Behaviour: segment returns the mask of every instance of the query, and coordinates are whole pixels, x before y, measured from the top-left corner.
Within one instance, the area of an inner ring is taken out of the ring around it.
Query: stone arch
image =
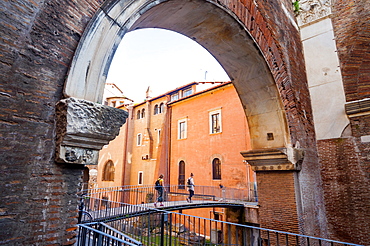
[[[304,63],[299,43],[299,34],[292,16],[284,5],[287,1],[264,3],[269,5],[271,12],[264,17],[259,11],[256,1],[248,0],[124,0],[108,0],[99,8],[86,29],[75,52],[64,88],[64,95],[94,102],[101,102],[107,73],[115,51],[125,33],[140,28],[163,28],[180,33],[196,41],[206,49],[218,60],[233,82],[245,111],[248,122],[252,151],[242,153],[246,160],[264,175],[266,171],[288,171],[292,189],[289,198],[296,210],[292,213],[286,211],[287,219],[291,214],[296,215],[293,232],[300,230],[312,235],[325,231],[325,223],[320,176],[315,144],[314,133],[308,90],[305,78]],[[302,152],[294,148],[297,141],[305,150],[305,164],[302,164]],[[293,38],[290,40],[283,31],[291,32]],[[270,208],[266,206],[264,211],[268,213]],[[282,31],[278,28],[287,29]]]
[[[290,146],[290,141],[285,112],[274,78],[270,68],[279,69],[279,63],[282,59],[276,50],[276,46],[273,42],[261,52],[256,43],[258,33],[253,34],[247,27],[232,11],[225,6],[212,1],[168,0],[155,1],[142,0],[138,1],[107,1],[96,14],[84,34],[76,51],[66,83],[64,92],[66,97],[75,97],[95,102],[101,102],[105,80],[112,58],[117,47],[126,32],[140,28],[155,27],[171,30],[185,35],[196,41],[208,50],[220,63],[233,81],[245,110],[250,128],[251,144],[253,149],[270,148],[280,148]],[[273,134],[274,138],[268,138],[266,134]]]

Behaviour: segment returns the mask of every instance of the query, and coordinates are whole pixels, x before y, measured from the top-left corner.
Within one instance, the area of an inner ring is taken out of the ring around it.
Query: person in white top
[[[187,181],[187,187],[189,192],[189,196],[190,197],[186,198],[187,202],[191,203],[192,202],[192,198],[194,194],[194,185],[195,187],[193,176],[195,175],[192,173],[191,172],[190,176]]]

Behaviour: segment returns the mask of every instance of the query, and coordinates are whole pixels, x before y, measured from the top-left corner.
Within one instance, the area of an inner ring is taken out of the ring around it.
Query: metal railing
[[[119,231],[104,223],[98,222],[92,222],[94,223],[83,224],[79,224],[79,230],[77,246],[93,245],[102,246],[108,245],[111,246],[119,245],[120,246],[126,245],[133,246],[138,246],[136,245],[142,246],[143,244],[139,241],[138,241],[133,238],[126,235]]]
[[[138,205],[134,205],[112,201],[112,205],[117,208],[122,208],[122,215],[116,217],[110,221],[105,223],[115,229],[114,233],[119,232],[129,238],[148,246],[153,245],[169,245],[173,246],[182,245],[223,245],[234,246],[238,245],[242,246],[285,245],[297,245],[308,246],[312,245],[325,246],[338,246],[345,245],[358,246],[355,244],[342,242],[321,238],[274,230],[210,219],[174,212],[170,212]],[[95,245],[93,244],[86,244],[86,240],[97,236],[92,235],[90,231],[86,230],[86,226],[80,224],[80,230],[79,245]],[[111,235],[111,232],[105,231],[101,234],[107,234]],[[99,229],[95,229],[94,233],[98,233]],[[129,245],[140,245],[138,244],[126,244]],[[84,238],[85,242],[80,241]],[[126,239],[121,239],[127,241]]]
[[[97,206],[101,208],[108,207],[112,207],[111,202],[121,202],[135,205],[142,204],[147,204],[148,207],[153,207],[153,203],[157,200],[158,193],[151,184],[150,186],[126,186],[120,187],[102,188],[86,190],[85,193],[88,197],[97,199],[102,203],[98,204],[86,204],[91,210],[97,210],[92,207]],[[257,194],[254,183],[250,183],[249,188],[239,189],[226,187],[222,188],[210,186],[195,186],[195,196],[191,199],[195,202],[219,201],[219,202],[242,203],[253,203],[257,202]],[[183,203],[188,195],[188,192],[185,186],[172,185],[170,186],[164,186],[164,192],[163,196],[165,204],[174,206]]]

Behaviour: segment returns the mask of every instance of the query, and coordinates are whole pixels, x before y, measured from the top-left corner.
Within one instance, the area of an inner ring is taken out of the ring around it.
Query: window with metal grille
[[[221,163],[220,159],[216,158],[214,159],[213,159],[212,163],[212,167],[213,179],[216,180],[220,180],[221,178]]]

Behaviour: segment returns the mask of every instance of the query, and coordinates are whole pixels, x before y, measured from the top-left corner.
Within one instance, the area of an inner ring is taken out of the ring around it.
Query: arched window
[[[142,109],[141,114],[141,118],[144,118],[145,116],[145,109]]]
[[[185,163],[184,161],[180,161],[179,164],[179,172],[178,181],[179,189],[185,189]]]
[[[159,109],[157,104],[156,106],[155,104],[154,111],[154,115],[157,115],[159,113],[158,110]]]
[[[110,160],[108,161],[107,161],[104,167],[103,171],[103,175],[102,180],[105,181],[114,181],[114,176],[115,170],[113,162]]]
[[[161,103],[159,107],[159,113],[164,113],[164,103]]]
[[[139,109],[137,112],[137,119],[140,119],[141,117],[141,111]]]
[[[212,167],[213,179],[216,180],[220,180],[221,178],[221,162],[218,158],[214,158],[216,159],[213,159],[212,163]]]

